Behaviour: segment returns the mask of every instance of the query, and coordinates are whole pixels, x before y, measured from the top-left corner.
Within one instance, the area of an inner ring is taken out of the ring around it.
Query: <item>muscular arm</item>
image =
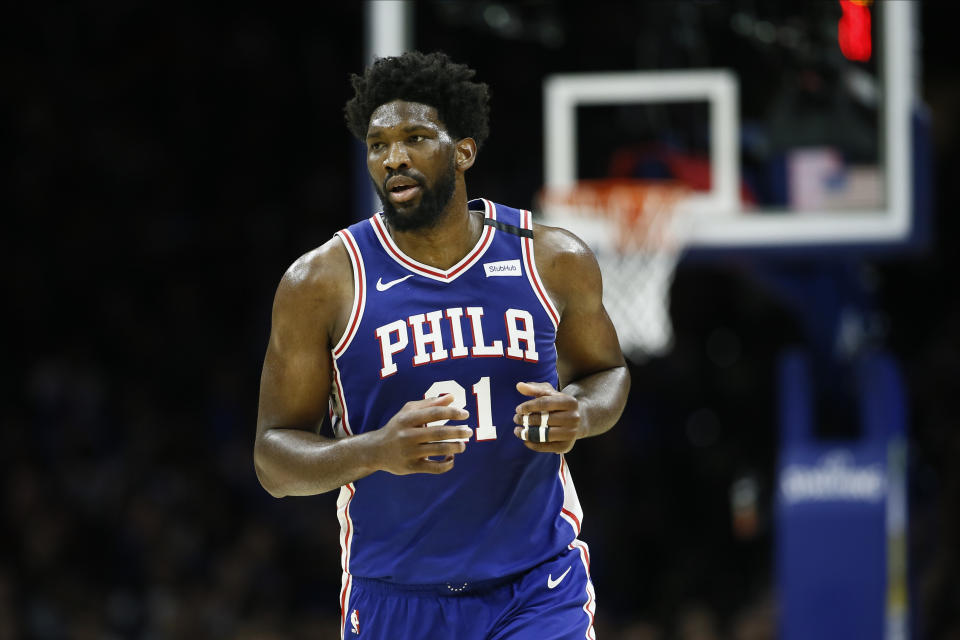
[[[344,304],[349,312],[348,294],[343,285],[352,282],[349,261],[339,240],[332,241],[299,259],[285,274],[277,290],[273,306],[271,334],[262,370],[254,461],[257,474],[263,487],[275,497],[322,493],[374,472],[368,452],[359,438],[339,442],[318,434],[326,410],[331,381],[331,337],[342,323]]]
[[[535,398],[520,405],[516,419],[519,425],[523,413],[551,412],[550,424],[559,441],[544,444],[527,442],[529,447],[542,451],[565,452],[571,448],[576,439],[597,435],[609,430],[620,417],[626,402],[630,379],[615,330],[602,304],[602,281],[599,267],[595,257],[582,241],[564,230],[537,225],[535,229],[535,253],[538,271],[561,316],[556,339],[560,390],[554,390],[548,385],[520,383],[518,390]]]
[[[563,305],[557,337],[558,367],[561,391],[578,399],[582,421],[585,427],[584,436],[594,436],[609,430],[619,418],[625,406],[630,384],[630,378],[615,329],[602,303],[602,281],[599,266],[593,253],[577,238],[563,230],[552,229],[550,234],[561,248],[555,255],[554,262],[541,273],[547,287]]]
[[[453,467],[453,456],[463,451],[463,443],[434,443],[428,441],[464,437],[465,427],[432,427],[428,435],[421,425],[439,419],[464,420],[468,412],[447,407],[452,396],[410,402],[383,427],[358,435],[334,440],[318,434],[330,395],[332,361],[331,346],[342,334],[350,312],[353,294],[352,273],[348,256],[339,239],[334,239],[295,262],[283,277],[276,294],[273,309],[271,334],[262,371],[254,462],[261,485],[274,497],[324,493],[380,470],[401,474],[420,472],[443,473]],[[428,460],[428,456],[443,456],[443,460]]]

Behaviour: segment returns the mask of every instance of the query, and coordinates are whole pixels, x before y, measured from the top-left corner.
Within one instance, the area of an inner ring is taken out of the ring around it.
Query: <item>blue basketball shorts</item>
[[[376,580],[347,576],[342,601],[342,637],[346,640],[432,640],[446,638],[463,640],[595,640],[593,621],[595,609],[595,594],[589,574],[589,552],[586,543],[575,541],[564,552],[524,573],[505,580],[449,585],[396,585]]]

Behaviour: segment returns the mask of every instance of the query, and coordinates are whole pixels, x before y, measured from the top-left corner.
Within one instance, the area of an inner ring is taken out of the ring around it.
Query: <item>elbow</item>
[[[618,391],[614,397],[615,399],[612,404],[613,412],[613,421],[610,428],[618,424],[625,410],[628,399],[632,381],[629,367],[625,365],[617,368],[620,374],[618,386]]]
[[[254,448],[254,467],[257,478],[262,488],[274,498],[282,498],[287,496],[288,494],[284,492],[268,470],[266,461],[264,459],[265,456],[260,445],[259,439]]]
[[[621,398],[620,407],[618,418],[619,419],[625,409],[632,383],[632,377],[628,366],[624,365],[622,368],[622,373],[623,377]]]
[[[255,464],[255,471],[260,484],[263,489],[274,498],[283,498],[287,496],[282,490],[271,483],[267,475],[260,466]]]

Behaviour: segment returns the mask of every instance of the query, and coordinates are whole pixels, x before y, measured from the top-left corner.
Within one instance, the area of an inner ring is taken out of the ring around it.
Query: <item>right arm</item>
[[[399,475],[418,472],[441,473],[453,468],[453,456],[465,450],[462,442],[440,443],[436,440],[470,437],[469,427],[453,426],[422,428],[425,423],[442,419],[465,420],[468,412],[449,407],[452,396],[409,402],[383,426],[356,436],[334,439],[319,435],[319,428],[326,413],[331,386],[332,346],[343,332],[349,318],[353,295],[352,271],[346,251],[338,237],[302,257],[288,269],[277,290],[273,308],[271,333],[262,371],[254,458],[255,470],[262,486],[274,497],[321,494],[381,470]],[[442,460],[428,460],[427,456],[442,456]]]

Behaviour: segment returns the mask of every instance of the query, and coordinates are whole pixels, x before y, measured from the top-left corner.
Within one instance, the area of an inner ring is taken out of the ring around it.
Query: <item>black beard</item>
[[[392,228],[398,231],[410,231],[429,227],[433,225],[441,218],[445,208],[452,198],[455,190],[455,163],[451,162],[448,170],[437,181],[433,188],[429,188],[417,179],[417,181],[422,191],[421,200],[418,207],[401,212],[394,207],[381,187],[374,182],[375,188],[381,201],[386,219]],[[400,171],[400,175],[410,175]]]

